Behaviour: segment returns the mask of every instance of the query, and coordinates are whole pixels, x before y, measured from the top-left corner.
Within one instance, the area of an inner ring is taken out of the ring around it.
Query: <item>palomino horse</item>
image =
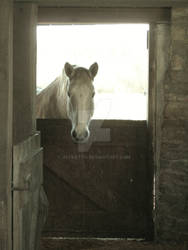
[[[94,78],[98,71],[98,65],[99,64],[95,63],[90,66],[89,70],[82,67],[73,66],[68,63],[66,63],[62,72],[62,75],[54,80],[51,84],[37,95],[37,118],[70,118],[72,125],[71,135],[74,141],[78,143],[82,143],[86,142],[90,135],[89,128],[89,124],[94,111],[94,103],[93,99],[95,92],[93,82]]]

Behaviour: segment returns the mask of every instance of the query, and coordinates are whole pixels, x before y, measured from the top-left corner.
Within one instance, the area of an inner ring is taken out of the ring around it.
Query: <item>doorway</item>
[[[37,86],[39,92],[61,74],[64,64],[67,62],[88,68],[95,60],[99,65],[99,71],[95,79],[94,83],[96,95],[94,99],[95,103],[95,111],[93,119],[108,119],[131,120],[147,120],[147,114],[148,72],[148,59],[147,36],[149,29],[149,24],[95,24],[90,25],[39,25],[37,31],[38,44],[37,57]]]

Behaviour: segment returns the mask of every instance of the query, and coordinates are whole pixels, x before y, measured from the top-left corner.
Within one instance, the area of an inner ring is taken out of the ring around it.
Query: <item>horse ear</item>
[[[91,73],[93,79],[95,77],[98,71],[98,65],[99,64],[95,63],[91,65],[89,69],[90,74]]]
[[[70,78],[74,70],[73,66],[67,62],[67,64],[66,62],[64,67],[66,75]]]

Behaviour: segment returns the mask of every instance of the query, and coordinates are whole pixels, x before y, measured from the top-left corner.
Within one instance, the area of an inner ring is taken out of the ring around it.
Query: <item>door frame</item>
[[[163,115],[157,111],[158,103],[158,99],[160,94],[160,90],[156,86],[157,82],[157,78],[158,71],[156,67],[156,40],[158,36],[156,32],[156,25],[163,25],[170,26],[171,20],[171,8],[101,8],[84,8],[82,7],[78,8],[62,7],[58,8],[54,6],[51,7],[39,6],[38,11],[38,24],[41,25],[54,24],[58,25],[62,24],[103,24],[134,23],[148,23],[150,26],[150,30],[148,36],[149,61],[148,98],[148,110],[147,115],[148,135],[148,163],[150,167],[149,170],[148,175],[150,190],[150,194],[153,199],[151,199],[151,205],[150,203],[151,210],[155,217],[155,213],[153,210],[156,202],[155,198],[155,189],[158,190],[154,184],[154,179],[156,164],[156,159],[157,155],[156,150],[156,146],[158,143],[158,139],[156,138],[156,134],[158,115]],[[162,56],[166,57],[166,52],[164,52]],[[159,120],[163,118],[161,117]],[[154,226],[155,229],[155,223]]]

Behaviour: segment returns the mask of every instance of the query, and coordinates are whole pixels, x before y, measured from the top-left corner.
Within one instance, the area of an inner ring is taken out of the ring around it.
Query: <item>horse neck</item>
[[[57,96],[59,108],[59,111],[60,109],[63,117],[61,118],[67,118],[67,96],[66,92],[67,86],[67,77],[64,70],[63,70],[62,74],[59,78],[57,92]]]

